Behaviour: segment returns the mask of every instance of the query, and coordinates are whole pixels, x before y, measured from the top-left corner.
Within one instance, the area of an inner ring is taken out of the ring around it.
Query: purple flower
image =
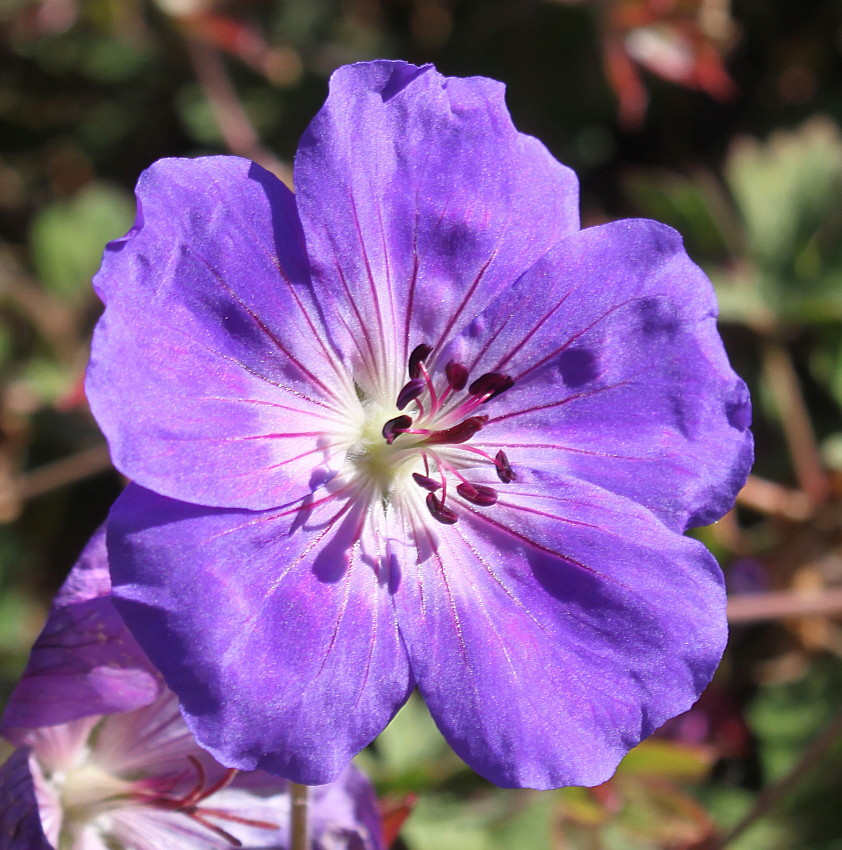
[[[158,162],[139,179],[139,220],[127,236],[109,246],[95,284],[107,308],[95,335],[87,392],[120,469],[133,480],[109,519],[109,549],[119,611],[175,692],[195,736],[225,764],[264,769],[308,784],[328,781],[382,730],[417,685],[447,741],[468,764],[499,785],[542,787],[602,782],[629,748],[696,699],[718,663],[727,636],[722,579],[715,561],[684,529],[713,521],[729,509],[751,463],[746,388],[730,369],[716,330],[714,295],[673,230],[651,221],[625,221],[579,230],[576,176],[511,124],[499,82],[441,77],[433,68],[381,61],[337,70],[325,105],[304,135],[295,162],[296,195],[250,161],[226,157]]]
[[[278,850],[288,847],[289,800],[284,781],[263,773],[244,774],[222,767],[197,745],[178,710],[178,704],[125,627],[111,602],[104,532],[92,539],[54,603],[47,625],[34,646],[28,666],[4,713],[0,733],[17,748],[0,767],[0,824],[3,850],[52,850],[59,847],[77,850],[161,850],[220,850],[233,847]],[[379,819],[372,790],[360,772],[350,767],[337,783],[312,790],[313,850],[382,850]]]

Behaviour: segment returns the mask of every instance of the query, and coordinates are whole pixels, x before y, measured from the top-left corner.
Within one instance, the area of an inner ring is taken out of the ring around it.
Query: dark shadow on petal
[[[328,534],[325,544],[314,558],[312,569],[313,574],[322,582],[333,584],[341,580],[346,573],[350,563],[350,552],[359,541],[364,520],[364,508],[356,506],[349,510],[338,528]]]
[[[594,380],[598,374],[598,369],[596,357],[591,351],[584,349],[568,349],[561,353],[558,359],[558,367],[565,384],[572,388],[577,388]]]
[[[641,322],[641,329],[646,336],[665,336],[669,339],[674,339],[684,328],[684,322],[680,316],[676,315],[675,307],[665,299],[654,297],[642,299],[637,303]]]
[[[309,284],[309,268],[302,225],[299,218],[293,193],[273,174],[253,162],[248,172],[248,178],[260,185],[265,192],[271,208],[275,250],[282,270],[293,284]]]
[[[156,647],[165,647],[169,658],[178,659],[165,678],[167,684],[178,696],[185,711],[196,717],[218,714],[222,707],[222,703],[207,685],[206,680],[200,672],[184,663],[184,659],[193,657],[188,646],[169,625],[166,611],[161,608],[129,599],[114,598],[114,604],[120,614],[129,626],[142,622],[145,634],[155,634]]]
[[[402,574],[399,561],[394,553],[390,551],[386,558],[382,559],[378,576],[381,586],[386,586],[390,595],[394,595],[399,590],[402,579]]]
[[[748,391],[746,386],[741,381],[735,386],[732,399],[726,403],[726,414],[730,425],[741,432],[745,431],[750,427],[752,419],[751,405]]]
[[[380,93],[382,101],[386,103],[406,88],[410,83],[423,74],[428,72],[433,66],[429,65],[418,67],[409,64],[393,63],[393,69],[390,77],[381,90]]]
[[[299,508],[296,511],[291,522],[288,533],[290,536],[303,527],[311,515],[313,510],[314,494],[311,493],[304,497]]]

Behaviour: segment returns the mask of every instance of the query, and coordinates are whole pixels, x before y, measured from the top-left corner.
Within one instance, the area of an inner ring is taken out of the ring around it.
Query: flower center
[[[456,480],[455,491],[466,502],[479,507],[490,507],[497,502],[498,492],[488,485],[469,481],[462,472],[483,462],[492,465],[501,483],[511,483],[516,476],[504,452],[499,450],[494,457],[475,446],[465,445],[487,424],[489,417],[478,409],[512,387],[515,381],[508,375],[496,372],[484,373],[468,385],[469,370],[461,363],[450,361],[444,368],[444,382],[437,387],[425,363],[432,350],[429,345],[419,344],[410,354],[408,365],[409,380],[398,393],[395,405],[400,414],[386,419],[375,411],[367,417],[353,461],[365,479],[387,496],[390,489],[402,480],[410,481],[427,492],[425,501],[430,514],[442,524],[457,523],[458,515],[448,501],[448,483]]]
[[[239,771],[226,768],[218,780],[209,783],[204,768],[198,759],[189,754],[183,770],[126,779],[96,761],[97,752],[77,736],[65,735],[73,745],[64,748],[63,757],[57,761],[47,749],[51,739],[61,738],[61,730],[82,726],[80,721],[48,730],[50,734],[36,738],[33,775],[45,832],[56,847],[74,842],[82,831],[93,825],[106,836],[113,830],[108,818],[129,807],[152,808],[184,815],[234,847],[241,847],[242,843],[218,823],[230,823],[276,831],[279,824],[243,818],[223,808],[210,807],[204,802],[229,785]],[[85,722],[90,736],[100,727],[99,718],[86,718]],[[106,723],[115,719],[108,716]]]

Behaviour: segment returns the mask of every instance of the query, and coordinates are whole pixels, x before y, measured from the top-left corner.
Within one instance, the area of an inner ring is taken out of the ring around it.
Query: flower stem
[[[310,846],[308,815],[308,786],[290,782],[290,791],[291,804],[290,811],[290,850],[309,850]]]

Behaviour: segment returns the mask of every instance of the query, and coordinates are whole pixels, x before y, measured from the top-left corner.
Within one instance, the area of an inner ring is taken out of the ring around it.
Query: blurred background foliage
[[[755,402],[758,463],[734,513],[699,534],[720,558],[731,589],[732,638],[724,665],[698,705],[629,755],[614,778],[600,788],[553,792],[501,791],[478,779],[447,749],[420,701],[414,699],[361,760],[382,793],[387,833],[408,850],[586,850],[841,849],[842,835],[842,395],[842,3],[831,0],[216,0],[0,0],[0,697],[14,685],[53,591],[122,486],[86,406],[82,385],[89,337],[100,307],[89,286],[104,243],[126,231],[134,215],[131,188],[142,169],[161,156],[230,152],[254,158],[289,181],[297,139],[325,96],[328,74],[341,63],[382,56],[434,63],[447,75],[488,75],[506,82],[514,121],[581,174],[585,223],[629,215],[651,216],[680,228],[693,257],[713,278],[721,300],[722,330],[734,365],[750,384]]]

